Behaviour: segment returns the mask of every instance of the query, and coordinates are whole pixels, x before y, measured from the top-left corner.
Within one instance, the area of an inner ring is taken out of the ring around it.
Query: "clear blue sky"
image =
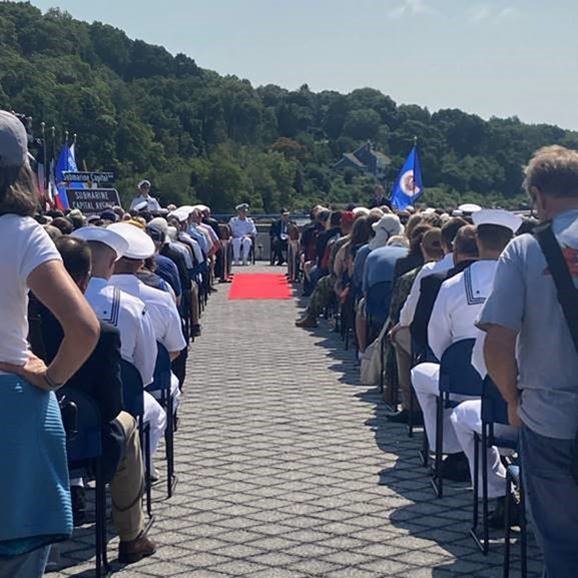
[[[83,20],[99,20],[123,29],[130,37],[165,46],[171,53],[182,52],[194,58],[201,67],[249,79],[255,86],[272,83],[291,89],[306,83],[314,90],[330,89],[346,92],[365,86],[376,88],[391,96],[397,103],[416,103],[434,110],[455,107],[487,117],[516,115],[526,122],[546,122],[578,130],[578,3],[574,0],[484,0],[240,0],[32,0],[33,4],[44,10],[56,6]]]

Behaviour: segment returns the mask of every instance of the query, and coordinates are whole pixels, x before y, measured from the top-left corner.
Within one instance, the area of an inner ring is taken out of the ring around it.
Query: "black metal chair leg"
[[[525,491],[522,478],[522,471],[520,467],[519,489],[520,499],[520,519],[521,541],[521,578],[527,578],[527,524],[525,502]]]
[[[505,523],[504,540],[505,541],[504,548],[503,573],[503,578],[509,578],[510,563],[511,535],[510,520],[511,498],[511,480],[510,473],[507,471],[506,478],[506,493],[505,502],[504,519]]]
[[[167,424],[165,432],[166,455],[167,459],[167,496],[172,498],[173,491],[174,469],[174,422],[173,397],[169,391],[166,407],[167,417]]]
[[[96,459],[94,463],[96,488],[95,495],[95,555],[96,553],[95,570],[96,576],[100,578],[102,575],[103,559],[102,561],[103,542],[102,520],[100,498],[99,494],[100,492],[100,485],[102,482],[101,467],[101,463],[99,459]]]
[[[384,334],[380,342],[380,366],[379,389],[380,393],[384,392],[385,379],[384,374],[385,376],[385,365],[384,361],[385,343],[386,336]]]
[[[484,555],[487,555],[489,550],[489,527],[488,496],[488,464],[487,455],[488,441],[486,431],[484,427],[482,427],[482,448],[481,446],[482,456],[481,464],[482,472],[482,511],[483,533],[483,547],[482,551]]]
[[[409,412],[408,419],[408,437],[412,438],[414,431],[414,422],[415,400],[415,395],[413,391],[413,387],[411,385],[410,388]]]
[[[150,444],[150,425],[145,423],[144,440],[145,464],[145,481],[146,503],[147,514],[151,519],[152,515],[152,510],[151,467]]]
[[[474,433],[474,461],[473,500],[473,509],[472,526],[471,531],[475,541],[478,542],[477,535],[477,529],[479,514],[478,492],[479,488],[479,460],[480,446],[479,448],[480,440],[478,434]]]
[[[443,424],[444,402],[442,395],[438,395],[436,403],[436,443],[434,468],[432,484],[437,497],[439,498],[443,497],[443,479],[441,474],[443,446]],[[423,435],[427,435],[425,431]]]

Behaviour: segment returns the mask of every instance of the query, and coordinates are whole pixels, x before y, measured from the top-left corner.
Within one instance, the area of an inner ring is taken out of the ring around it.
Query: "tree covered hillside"
[[[330,168],[346,152],[350,152],[367,140],[392,159],[387,177],[390,184],[411,147],[414,135],[419,136],[427,201],[451,204],[467,199],[512,206],[521,202],[522,165],[539,145],[558,143],[578,148],[578,133],[546,125],[525,125],[516,118],[485,120],[458,110],[444,110],[434,113],[415,105],[399,105],[378,91],[365,87],[345,95],[333,91],[313,92],[305,84],[295,92],[272,85],[254,88],[248,81],[202,69],[190,58],[182,54],[172,55],[164,48],[128,38],[123,31],[97,21],[89,25],[55,9],[46,14],[27,3],[1,2],[0,7],[0,107],[33,116],[36,133],[40,122],[57,126],[61,140],[65,129],[78,134],[77,159],[85,161],[89,169],[115,169],[122,196],[131,197],[137,177],[150,177],[164,203],[197,200],[208,203],[217,211],[229,211],[237,202],[248,201],[254,211],[277,211],[282,205],[301,210],[316,201],[330,202],[367,201],[374,184],[373,179],[349,169],[339,174]]]

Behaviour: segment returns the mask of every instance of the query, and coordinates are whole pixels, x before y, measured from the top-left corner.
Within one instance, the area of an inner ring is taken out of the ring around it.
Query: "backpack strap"
[[[557,296],[569,329],[575,347],[578,354],[578,291],[575,287],[572,277],[561,248],[552,230],[552,224],[549,222],[537,227],[534,231],[534,235],[538,242],[546,259],[548,266],[557,290]]]

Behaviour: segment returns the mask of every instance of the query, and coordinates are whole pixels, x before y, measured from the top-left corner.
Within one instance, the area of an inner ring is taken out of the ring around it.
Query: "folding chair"
[[[510,514],[512,498],[512,489],[517,488],[520,496],[520,524],[521,536],[520,540],[521,556],[521,578],[527,578],[527,524],[525,510],[525,496],[520,466],[514,465],[509,465],[506,470],[506,486],[507,488],[505,508],[505,543],[503,573],[503,578],[509,578],[510,562],[510,538],[511,534],[510,521]]]
[[[136,367],[122,358],[121,363],[121,378],[123,386],[123,409],[129,413],[136,419],[138,423],[145,466],[145,484],[147,513],[152,522],[151,470],[150,449],[150,425],[144,422],[144,389],[142,379],[140,373]]]
[[[412,367],[423,362],[430,362],[437,363],[438,361],[429,348],[422,348],[412,336]],[[409,413],[408,420],[408,437],[413,437],[414,427],[413,417],[419,406],[413,387],[410,387]],[[423,467],[428,467],[429,463],[429,453],[430,449],[426,433],[424,428],[422,446],[418,453]]]
[[[110,572],[107,557],[106,500],[106,484],[102,471],[102,424],[100,412],[98,406],[90,397],[79,390],[64,386],[59,391],[59,397],[75,404],[77,411],[75,432],[66,439],[68,466],[71,477],[94,477],[95,485],[95,540],[96,562],[96,576],[100,578],[104,569],[105,576]]]
[[[355,330],[356,302],[353,295],[354,291],[351,289],[344,302],[340,306],[341,335],[344,342],[345,351],[349,349],[349,341],[351,333],[355,337]]]
[[[474,464],[475,477],[473,481],[473,521],[470,533],[476,543],[483,553],[487,554],[489,550],[488,502],[487,455],[487,448],[494,446],[516,450],[517,442],[496,436],[494,432],[494,424],[508,425],[507,405],[493,381],[488,375],[483,382],[481,409],[481,419],[482,423],[481,436],[475,433]],[[480,448],[481,450],[482,484],[482,514],[483,536],[481,541],[478,535],[477,528],[479,513],[478,491],[479,486]]]
[[[157,342],[157,356],[153,382],[145,388],[149,393],[160,392],[160,403],[166,411],[167,417],[167,423],[165,431],[165,437],[167,468],[167,496],[171,498],[176,481],[174,474],[174,422],[173,399],[171,392],[171,362],[169,354],[167,350],[162,344]]]
[[[438,498],[443,497],[443,480],[441,472],[443,449],[443,424],[444,410],[455,407],[457,403],[450,400],[450,394],[477,397],[481,397],[483,386],[482,379],[471,363],[471,357],[475,339],[464,339],[450,345],[443,354],[440,364],[439,383],[439,392],[436,405],[436,439],[434,469],[432,480],[434,491]]]
[[[380,331],[388,316],[391,297],[392,285],[391,280],[377,283],[368,289],[366,301],[367,333],[366,338],[367,343],[370,343]]]

